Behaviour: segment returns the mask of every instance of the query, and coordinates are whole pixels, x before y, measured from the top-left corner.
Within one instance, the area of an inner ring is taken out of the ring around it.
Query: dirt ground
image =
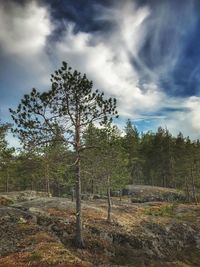
[[[83,201],[83,232],[85,243],[85,249],[77,249],[74,245],[75,223],[75,203],[69,199],[63,198],[44,197],[38,196],[31,199],[20,201],[13,200],[7,196],[0,195],[0,267],[51,266],[132,266],[140,267],[147,266],[180,266],[184,267],[189,266],[200,266],[200,205],[163,202],[132,203],[128,197],[123,197],[121,201],[118,197],[112,198],[112,223],[106,222],[107,214],[107,201],[103,199],[91,200]]]

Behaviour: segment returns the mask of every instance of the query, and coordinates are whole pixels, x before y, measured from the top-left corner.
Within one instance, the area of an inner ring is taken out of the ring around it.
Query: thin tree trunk
[[[190,194],[188,182],[186,175],[185,177],[185,186],[186,194],[188,202],[190,202]]]
[[[92,177],[91,186],[91,192],[93,196],[94,193],[94,181]],[[92,175],[93,175],[93,174],[92,173]]]
[[[80,124],[78,119],[77,118],[76,129],[76,134],[75,136],[76,146],[75,148],[77,156],[76,167],[76,246],[80,248],[84,248],[84,245],[82,233],[82,217],[81,198],[81,173],[80,154],[80,150],[79,152],[80,144]]]
[[[75,193],[74,188],[72,188],[71,191],[71,201],[73,202],[74,201]]]
[[[6,174],[6,192],[9,192],[9,172],[7,169]]]
[[[31,184],[31,191],[35,190],[34,189],[34,184],[32,179]]]
[[[61,195],[60,184],[58,180],[57,184],[58,196],[59,198]]]
[[[122,189],[119,190],[120,201],[122,201]]]
[[[48,176],[46,179],[46,191],[49,195],[50,193],[50,184]]]
[[[167,175],[163,174],[163,186],[165,189],[166,185],[166,176]]]
[[[82,217],[81,200],[81,184],[80,167],[80,157],[78,152],[78,160],[76,168],[76,244],[79,248],[83,248],[84,247],[82,233]]]
[[[154,181],[152,173],[150,174],[151,176],[151,186],[154,186]]]
[[[107,220],[110,224],[111,220],[111,213],[112,209],[111,204],[110,189],[110,178],[108,174],[107,181],[107,195],[108,207]]]
[[[45,171],[46,183],[46,191],[48,194],[49,196],[50,194],[50,186],[49,171],[49,166],[47,162],[45,163],[46,167],[45,165],[46,169]]]
[[[191,176],[192,180],[191,178],[192,182],[192,186],[193,198],[195,202],[195,204],[198,204],[198,201],[196,193],[196,189],[194,179],[193,171],[191,168]]]

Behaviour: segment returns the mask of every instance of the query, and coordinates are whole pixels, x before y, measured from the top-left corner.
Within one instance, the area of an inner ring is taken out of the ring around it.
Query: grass
[[[145,208],[144,213],[146,215],[157,216],[166,217],[164,216],[169,217],[170,217],[174,215],[174,211],[177,205],[174,203],[172,204],[167,205],[163,205],[159,207],[157,207]]]

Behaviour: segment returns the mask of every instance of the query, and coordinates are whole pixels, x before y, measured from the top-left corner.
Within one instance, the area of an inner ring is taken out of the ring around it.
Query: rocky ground
[[[187,199],[185,193],[181,191],[175,190],[177,189],[159,187],[155,186],[141,185],[127,185],[123,190],[124,193],[128,194],[131,198],[132,203],[140,203],[149,202],[153,201],[153,202],[157,201],[161,202],[166,201],[186,201]]]
[[[132,203],[128,197],[123,197],[121,202],[118,197],[113,198],[112,224],[106,222],[107,204],[105,199],[99,199],[83,201],[83,210],[85,249],[76,249],[73,243],[75,227],[75,203],[69,199],[49,197],[42,193],[30,192],[22,192],[20,193],[0,194],[0,267],[10,267],[15,266],[20,267],[31,266],[40,267],[53,266],[57,267],[61,266],[65,267],[76,266],[127,266],[142,267],[147,266],[151,267],[155,266],[177,266],[181,267],[192,266],[200,266],[200,205],[187,204],[164,202],[158,202]]]

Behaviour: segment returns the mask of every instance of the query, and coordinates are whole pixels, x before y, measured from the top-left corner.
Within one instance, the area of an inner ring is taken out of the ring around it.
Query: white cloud
[[[184,136],[189,136],[193,139],[199,139],[200,137],[200,123],[199,125],[200,117],[200,97],[194,96],[186,98],[176,97],[178,98],[165,98],[163,103],[164,107],[171,109],[171,112],[167,112],[162,115],[157,116],[159,117],[153,116],[149,117],[149,118],[153,120],[153,130],[156,130],[160,125],[164,128],[166,128],[175,136],[180,132],[182,132]],[[148,120],[148,114],[147,117],[141,115],[141,119],[146,121]]]
[[[157,127],[160,125],[167,128],[175,134],[182,130],[184,134],[192,134],[194,138],[199,134],[200,127],[197,125],[200,118],[198,105],[199,101],[190,99],[186,100],[181,98],[169,97],[157,85],[157,75],[140,61],[138,54],[139,50],[144,43],[146,34],[148,29],[143,22],[149,17],[151,11],[146,7],[139,9],[129,1],[128,5],[118,6],[113,9],[103,9],[98,19],[107,20],[111,20],[115,25],[114,29],[110,36],[99,33],[92,34],[92,33],[75,32],[73,24],[66,23],[66,30],[60,42],[56,43],[55,50],[60,61],[66,59],[70,65],[77,69],[88,74],[89,78],[93,80],[96,87],[102,89],[107,93],[117,97],[119,103],[118,107],[120,115],[126,118],[147,120],[151,121],[153,118],[153,126]],[[131,54],[148,74],[151,78],[152,82],[145,84],[140,88],[138,84],[140,77],[138,73],[133,67],[130,61],[129,61]],[[179,112],[174,112],[158,115],[147,115],[154,114],[165,107],[170,108],[181,108],[184,110]],[[166,67],[167,66],[163,66],[163,71]]]
[[[1,27],[0,32],[0,44],[2,48],[6,53],[15,55],[26,56],[32,56],[41,52],[44,48],[46,44],[47,37],[51,34],[52,26],[50,21],[49,14],[47,8],[39,6],[35,1],[31,1],[27,2],[25,6],[12,2],[5,3],[1,2],[0,7],[0,23]]]
[[[7,60],[5,62],[4,68],[11,69],[16,71],[12,73],[14,84],[14,89],[10,88],[9,90],[16,90],[20,93],[24,93],[34,86],[43,88],[49,84],[49,75],[52,70],[52,65],[47,50],[48,42],[48,38],[53,31],[54,27],[52,20],[51,22],[50,10],[45,6],[40,6],[37,1],[27,1],[24,5],[10,1],[0,1],[0,42],[1,52]],[[9,64],[13,66],[9,68]]]
[[[177,128],[186,133],[190,132],[197,136],[200,132],[200,127],[197,125],[200,118],[199,98],[191,98],[186,100],[179,98],[170,98],[158,87],[157,83],[160,73],[166,74],[168,68],[173,67],[181,53],[177,52],[177,46],[171,52],[164,60],[163,64],[157,73],[151,69],[140,59],[139,54],[140,49],[144,44],[149,28],[146,21],[151,15],[151,11],[148,7],[138,8],[133,1],[119,2],[116,6],[109,9],[103,8],[99,11],[99,16],[95,18],[98,20],[109,20],[114,26],[112,32],[107,33],[97,32],[93,33],[77,32],[74,31],[74,25],[65,21],[66,29],[58,41],[48,43],[48,39],[57,23],[52,20],[48,7],[38,5],[37,1],[27,1],[25,5],[11,3],[0,3],[0,46],[3,51],[9,55],[16,58],[19,66],[23,69],[28,69],[31,77],[28,82],[30,85],[27,89],[38,84],[40,88],[47,84],[51,73],[55,67],[49,56],[49,52],[56,63],[59,63],[58,68],[63,60],[68,62],[74,68],[86,73],[90,79],[94,81],[94,85],[108,94],[117,97],[119,105],[119,113],[126,118],[144,118],[148,119],[148,113],[155,113],[165,107],[177,107],[188,108],[190,111],[174,112],[167,117],[163,116],[158,117],[158,123],[168,127],[174,134]],[[134,59],[145,74],[146,73],[150,78],[149,84],[143,84],[142,89],[139,85],[140,75],[130,62],[130,58]],[[156,53],[160,51],[157,43],[161,28],[157,28],[154,38],[154,48],[152,51],[152,57],[156,57]],[[159,16],[150,21],[150,27],[160,25]],[[177,45],[177,40],[175,39],[175,45]],[[47,54],[47,45],[49,50]]]
[[[120,114],[124,116],[132,116],[137,115],[141,112],[154,111],[160,108],[164,95],[155,84],[144,85],[142,89],[138,87],[139,78],[137,71],[133,67],[130,61],[130,53],[135,57],[137,56],[139,48],[143,44],[146,30],[143,23],[150,13],[149,9],[145,7],[138,10],[134,5],[129,3],[130,4],[124,6],[123,11],[118,5],[116,8],[107,10],[103,9],[102,13],[98,19],[107,19],[114,21],[115,27],[109,38],[101,33],[85,33],[81,32],[75,33],[74,29],[74,25],[66,22],[66,30],[60,42],[56,44],[55,50],[60,60],[66,59],[73,67],[87,73],[90,79],[94,81],[95,86],[118,98]]]

